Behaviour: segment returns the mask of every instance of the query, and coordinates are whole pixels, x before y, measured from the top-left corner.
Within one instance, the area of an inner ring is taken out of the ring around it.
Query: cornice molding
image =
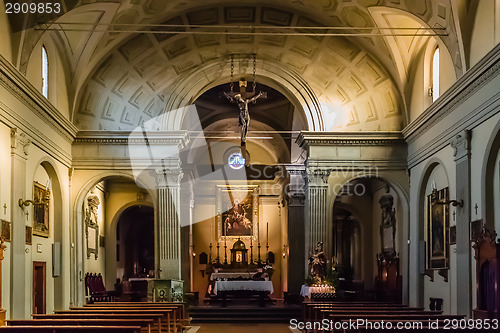
[[[406,141],[410,141],[415,137],[421,136],[424,133],[436,123],[455,109],[463,102],[495,77],[497,76],[500,69],[500,43],[484,57],[461,77],[441,96],[413,121],[404,128],[402,132]]]
[[[397,145],[406,144],[401,132],[368,132],[364,133],[356,132],[319,132],[301,131],[295,142],[302,148],[306,148],[312,146],[369,146],[392,145]]]
[[[189,142],[189,136],[187,131],[151,131],[146,133],[146,138],[142,132],[114,131],[79,131],[74,141],[75,144],[114,144],[118,145],[139,144],[150,144],[154,145],[159,144],[170,144],[179,146],[180,149],[184,148]]]
[[[73,140],[79,130],[73,123],[66,118],[29,82],[27,78],[23,75],[9,62],[2,56],[0,54],[0,84],[12,93],[15,97],[29,108],[33,112],[42,119],[66,139]]]

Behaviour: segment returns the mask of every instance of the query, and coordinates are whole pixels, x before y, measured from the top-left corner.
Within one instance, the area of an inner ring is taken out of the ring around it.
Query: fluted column
[[[184,175],[180,167],[169,169],[156,169],[158,198],[157,222],[155,230],[156,236],[157,261],[156,274],[157,278],[162,279],[181,279],[181,247],[180,210],[180,181]]]
[[[470,196],[471,190],[471,160],[470,131],[466,130],[457,135],[452,139],[450,144],[454,149],[454,156],[456,167],[456,197],[450,194],[450,199],[463,200],[463,207],[456,206],[456,250],[457,296],[457,313],[466,314],[470,319],[472,306],[471,263],[470,228],[471,214],[471,200]]]
[[[313,253],[318,242],[323,242],[323,247],[326,257],[330,260],[332,251],[331,250],[332,228],[329,217],[329,210],[327,201],[328,189],[328,178],[330,174],[330,170],[317,168],[308,167],[307,170],[307,194],[306,235],[306,253]]]

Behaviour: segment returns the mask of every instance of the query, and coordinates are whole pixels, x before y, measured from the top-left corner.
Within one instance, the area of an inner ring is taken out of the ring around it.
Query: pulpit
[[[485,228],[483,228],[482,232],[475,241],[473,247],[475,251],[474,257],[476,261],[477,301],[477,308],[473,311],[475,319],[493,319],[495,318],[500,319],[499,313],[500,307],[500,296],[498,292],[499,285],[500,267],[499,257],[500,251],[500,244],[496,240],[496,232],[492,232]]]

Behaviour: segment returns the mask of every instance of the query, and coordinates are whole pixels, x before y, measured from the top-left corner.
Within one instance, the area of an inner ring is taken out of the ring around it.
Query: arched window
[[[45,46],[42,46],[42,93],[47,99],[48,97],[48,86],[49,82],[48,78],[49,74],[49,64],[47,52]]]
[[[439,54],[439,48],[436,48],[433,55],[432,64],[432,100],[433,102],[438,98],[440,94],[439,83],[439,61],[440,63]]]

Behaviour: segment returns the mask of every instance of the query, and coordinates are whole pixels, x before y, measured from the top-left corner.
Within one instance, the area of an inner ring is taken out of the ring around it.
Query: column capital
[[[470,146],[471,138],[471,131],[469,130],[463,130],[463,131],[457,134],[454,138],[450,140],[450,144],[454,150],[454,153],[455,161],[457,161],[467,157],[470,156],[471,144]]]
[[[155,168],[155,175],[158,188],[173,187],[178,187],[184,175],[181,168]]]
[[[318,168],[307,168],[306,172],[308,183],[309,185],[322,186],[328,186],[328,179],[330,175],[331,171],[330,169]]]
[[[12,154],[16,154],[23,157],[27,157],[28,155],[28,148],[31,144],[31,140],[26,133],[23,132],[17,128],[11,128],[11,150]]]

